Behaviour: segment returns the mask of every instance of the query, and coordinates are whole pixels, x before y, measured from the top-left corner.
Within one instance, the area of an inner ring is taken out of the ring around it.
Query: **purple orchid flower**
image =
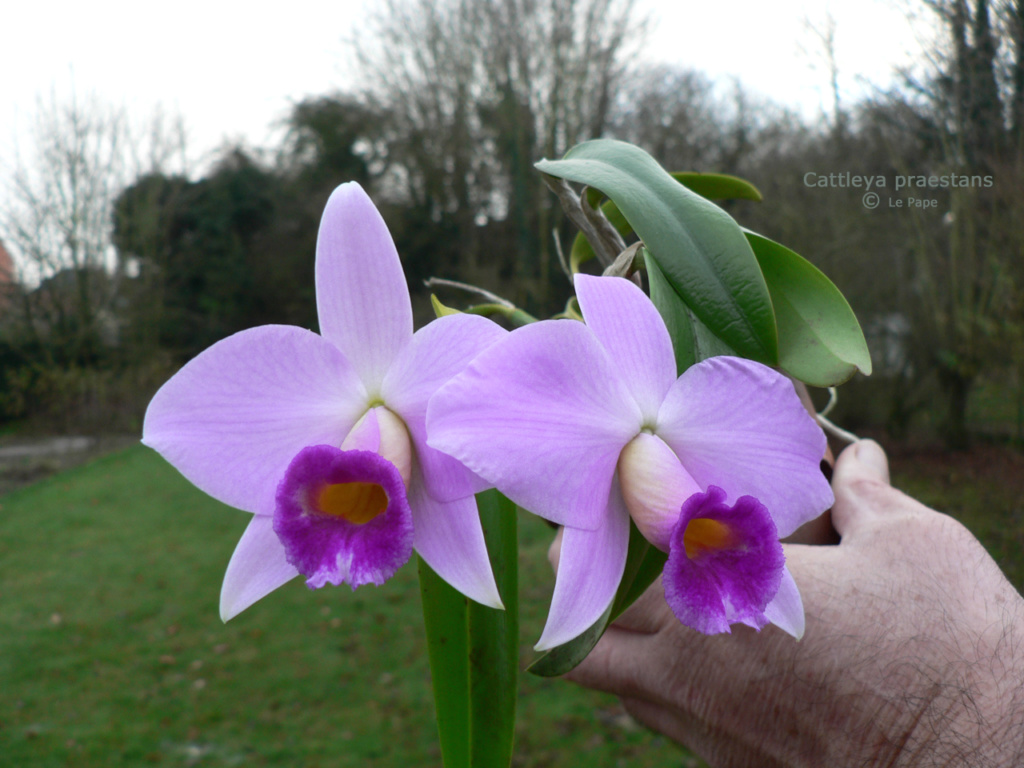
[[[667,601],[681,621],[703,632],[729,631],[730,623],[742,622],[759,628],[769,621],[799,638],[805,622],[799,592],[785,565],[780,540],[833,504],[831,489],[818,467],[825,450],[825,436],[805,410],[788,378],[765,366],[732,356],[712,358],[693,366],[677,379],[672,344],[663,321],[648,297],[627,279],[576,275],[576,291],[586,324],[564,320],[539,322],[517,330],[484,352],[433,396],[428,409],[429,445],[451,454],[526,509],[566,527],[550,614],[536,649],[545,650],[573,639],[597,620],[611,603],[625,568],[630,516],[650,543],[669,553],[664,579]]]
[[[272,325],[245,330],[219,342],[188,363],[156,393],[146,413],[142,442],[158,451],[190,481],[217,500],[254,514],[229,563],[221,592],[220,611],[225,621],[302,572],[309,585],[382,583],[416,551],[443,578],[466,596],[491,607],[502,607],[489,562],[474,497],[485,485],[454,459],[426,445],[425,416],[429,397],[483,349],[507,333],[486,318],[469,315],[445,316],[414,333],[410,297],[394,243],[381,216],[363,190],[355,182],[338,187],[328,201],[319,229],[315,273],[321,335],[297,327]]]

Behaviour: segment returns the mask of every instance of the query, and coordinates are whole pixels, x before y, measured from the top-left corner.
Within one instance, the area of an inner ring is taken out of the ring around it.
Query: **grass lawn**
[[[1016,589],[1024,595],[1024,453],[1002,445],[977,441],[969,452],[949,452],[927,447],[895,447],[890,450],[893,484],[926,504],[957,518],[981,540]]]
[[[309,590],[296,579],[225,625],[218,618],[217,603],[223,571],[249,516],[208,499],[154,453],[140,446],[116,453],[0,498],[0,764],[7,766],[403,766],[440,766],[414,564],[409,564],[383,588]],[[525,766],[679,766],[700,765],[677,746],[634,725],[611,698],[563,683],[523,675],[515,764]],[[545,555],[551,531],[526,515],[521,521],[522,654],[527,662],[547,609],[552,579]]]

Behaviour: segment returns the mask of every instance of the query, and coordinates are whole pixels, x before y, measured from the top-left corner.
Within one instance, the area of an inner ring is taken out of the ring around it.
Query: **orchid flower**
[[[544,650],[571,640],[593,624],[610,605],[624,571],[631,516],[641,533],[655,546],[669,553],[663,578],[667,600],[680,621],[705,633],[728,631],[731,623],[742,622],[759,629],[769,621],[799,638],[805,622],[799,592],[785,565],[780,540],[832,505],[832,492],[818,466],[825,450],[825,436],[804,409],[790,380],[764,365],[734,357],[711,358],[691,367],[677,378],[672,345],[665,324],[647,296],[627,279],[576,275],[575,286],[585,323],[568,320],[543,321],[519,329],[489,348],[434,395],[428,409],[429,444],[457,458],[519,505],[565,527],[550,615],[536,649]]]
[[[191,482],[217,500],[254,514],[227,567],[219,609],[225,621],[300,573],[309,585],[383,583],[416,551],[446,582],[483,605],[502,607],[489,562],[473,493],[486,487],[454,459],[426,445],[425,418],[428,399],[436,389],[506,331],[482,317],[461,314],[442,318],[414,333],[409,293],[395,247],[384,221],[364,191],[353,183],[338,187],[328,201],[319,230],[315,263],[316,296],[321,335],[298,327],[270,325],[245,330],[219,342],[189,362],[156,393],[146,413],[142,441],[157,450]]]

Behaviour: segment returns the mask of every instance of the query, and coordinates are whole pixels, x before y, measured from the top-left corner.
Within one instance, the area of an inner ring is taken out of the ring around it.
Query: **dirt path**
[[[110,452],[138,443],[139,435],[108,435],[104,436],[53,436],[26,438],[8,437],[0,439],[0,495],[32,483],[54,473],[73,467]]]

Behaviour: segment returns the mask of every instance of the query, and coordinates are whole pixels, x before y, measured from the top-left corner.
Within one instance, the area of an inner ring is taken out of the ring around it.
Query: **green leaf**
[[[778,243],[750,231],[745,231],[766,281],[775,310],[779,337],[779,366],[792,376],[813,386],[833,386],[845,382],[858,370],[868,376],[873,367],[862,330],[852,310],[839,290],[822,272],[804,258]]]
[[[672,177],[694,192],[709,200],[746,199],[760,202],[763,198],[759,190],[748,181],[731,175],[688,172],[670,172]],[[580,233],[575,237],[570,254],[570,268],[574,273],[579,271],[579,266],[586,261],[595,257],[594,251],[584,235]],[[613,201],[608,200],[601,205],[601,211],[623,237],[628,237],[634,231]],[[592,207],[596,207],[604,197],[600,190],[589,188],[587,194],[587,200]]]
[[[693,326],[688,309],[685,303],[668,283],[654,257],[650,253],[645,251],[644,262],[648,278],[650,298],[664,321],[668,330],[674,350],[678,375],[697,362]]]
[[[715,335],[697,318],[693,314],[684,301],[667,282],[660,267],[652,255],[645,252],[644,261],[648,276],[649,289],[652,301],[666,323],[673,346],[679,375],[692,365],[710,357],[721,355],[736,355],[736,352]]]
[[[498,610],[470,602],[470,638],[471,756],[473,768],[508,768],[512,758],[518,688],[519,655],[518,600],[518,548],[516,506],[499,492],[493,489],[477,494],[477,501],[492,568],[505,610]]]
[[[429,567],[423,559],[417,556],[420,587],[440,744],[445,768],[461,768],[470,766],[470,723],[468,647],[468,599],[449,585]]]
[[[699,319],[740,355],[774,365],[778,356],[775,320],[768,290],[749,244],[736,222],[721,209],[680,184],[640,148],[613,140],[594,140],[573,147],[561,161],[541,161],[535,165],[542,172],[599,189],[613,201],[663,269],[665,277]]]
[[[672,172],[671,176],[692,191],[709,200],[745,199],[760,202],[763,198],[759,190],[751,183],[741,178],[725,174],[686,172]]]
[[[508,768],[512,757],[518,684],[518,552],[515,505],[494,489],[477,495],[477,502],[492,567],[505,610],[496,610],[471,601],[441,579],[422,559],[418,558],[421,593],[442,755],[445,768]]]
[[[564,674],[582,662],[597,643],[608,626],[645,591],[663,570],[667,555],[646,541],[631,519],[627,558],[623,576],[615,597],[607,610],[591,627],[569,642],[550,650],[530,665],[528,671],[538,676],[551,677]]]

